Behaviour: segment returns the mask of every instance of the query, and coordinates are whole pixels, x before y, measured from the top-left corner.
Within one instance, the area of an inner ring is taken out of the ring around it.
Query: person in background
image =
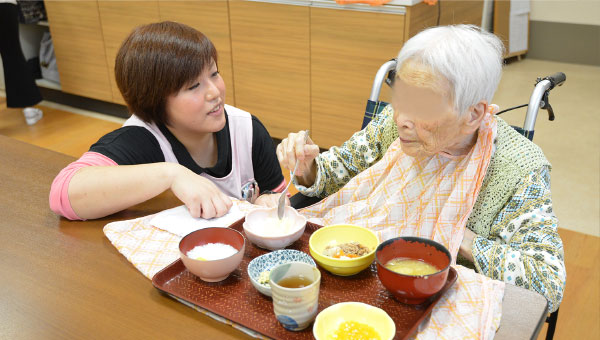
[[[558,220],[553,211],[550,187],[550,164],[539,147],[521,135],[494,113],[497,108],[490,104],[502,74],[503,44],[496,36],[469,24],[426,29],[407,41],[399,52],[391,103],[362,130],[356,133],[340,147],[333,147],[324,153],[310,140],[305,144],[303,132],[292,133],[277,146],[278,158],[284,167],[291,169],[300,162],[292,182],[304,196],[333,197],[309,208],[338,224],[343,214],[364,222],[371,216],[377,222],[370,226],[379,232],[383,239],[410,234],[431,220],[434,228],[442,228],[436,215],[418,214],[432,206],[447,207],[446,211],[464,211],[459,224],[462,237],[456,244],[458,262],[486,276],[535,291],[547,297],[550,311],[556,311],[562,299],[566,280],[563,246],[558,230]],[[459,164],[486,145],[484,161],[476,172],[478,181],[458,176]],[[351,198],[363,195],[371,189],[378,205],[364,207]],[[375,189],[367,187],[369,177],[385,171],[398,175],[383,185],[384,177],[373,181]],[[446,200],[448,194],[471,187],[476,188],[463,200]],[[404,184],[398,192],[384,185],[396,183]],[[347,190],[353,186],[360,186],[354,193]],[[484,143],[483,136],[494,136]],[[342,210],[346,203],[353,209]],[[391,159],[402,159],[392,164]]]
[[[27,64],[21,48],[19,37],[18,10],[16,0],[0,0],[0,55],[2,59],[6,92],[7,108],[23,108],[23,113],[28,125],[33,125],[42,118],[43,114],[42,110],[32,107],[42,101],[42,96],[35,82],[32,70]]]
[[[275,146],[268,132],[258,118],[240,109],[225,104],[226,87],[218,69],[217,51],[211,41],[200,32],[186,25],[167,21],[140,26],[132,31],[122,44],[116,58],[115,72],[117,85],[132,115],[122,127],[102,137],[79,159],[62,170],[52,183],[49,200],[52,211],[69,219],[95,219],[117,212],[154,197],[166,190],[171,190],[187,207],[193,217],[212,218],[224,215],[232,205],[231,196],[261,205],[275,205],[280,194],[258,195],[265,192],[281,192],[286,185],[275,152]]]

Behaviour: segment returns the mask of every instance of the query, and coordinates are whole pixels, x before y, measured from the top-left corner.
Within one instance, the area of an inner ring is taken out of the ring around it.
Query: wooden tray
[[[254,258],[268,252],[256,247],[247,240],[245,255],[240,266],[226,280],[215,283],[208,283],[201,280],[187,270],[179,259],[156,274],[152,280],[154,287],[169,295],[177,297],[271,338],[291,340],[298,339],[313,339],[312,326],[300,332],[286,331],[276,319],[273,310],[272,300],[258,292],[252,285],[247,273],[248,263]],[[440,292],[421,305],[413,306],[397,302],[383,286],[377,277],[375,263],[355,276],[346,277],[336,276],[319,267],[322,275],[319,298],[319,312],[325,308],[337,303],[350,301],[363,302],[380,308],[386,311],[396,324],[396,339],[406,339],[417,330],[418,326],[429,314],[439,299],[457,280],[457,272],[451,268],[445,285]],[[309,253],[308,241],[311,234],[321,226],[309,222],[302,237],[288,248],[303,251]],[[243,219],[233,224],[231,228],[242,231]]]

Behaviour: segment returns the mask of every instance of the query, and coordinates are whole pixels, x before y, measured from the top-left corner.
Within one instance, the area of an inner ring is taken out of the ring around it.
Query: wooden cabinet
[[[106,101],[112,101],[112,95],[104,43],[98,10],[96,1],[84,1],[80,2],[66,1],[46,1],[45,5],[54,47],[61,83],[62,91],[69,93]]]
[[[123,1],[117,0],[113,1],[105,0],[98,0],[98,7],[101,19],[106,51],[107,62],[111,84],[112,94],[112,101],[121,104],[125,103],[116,84],[114,73],[115,59],[118,51],[123,41],[135,27],[145,24],[159,21],[158,1]]]
[[[289,5],[243,1],[229,1],[235,95],[237,106],[259,117],[266,126],[273,137],[280,138],[285,137],[289,132],[310,128],[310,89],[309,6]]]
[[[228,104],[235,105],[235,96],[231,55],[231,45],[229,25],[229,18],[228,5],[227,1],[219,0],[204,0],[182,1],[159,0],[160,21],[170,20],[188,25],[198,30],[207,36],[216,47],[218,54],[218,63],[219,71],[225,82],[227,88],[226,101]]]
[[[440,25],[465,24],[470,24],[480,26],[482,21],[483,5],[483,0],[460,1],[454,0],[447,0],[443,1],[438,1],[433,7],[424,3],[419,3],[406,8],[406,18],[405,41],[427,27]]]
[[[516,10],[510,7],[519,4],[514,4],[510,1],[506,0],[496,0],[494,3],[493,28],[493,32],[500,37],[503,42],[505,49],[504,58],[516,56],[520,59],[522,55],[526,54],[528,50],[529,24],[529,5]]]
[[[333,1],[314,1],[292,0],[288,3],[281,3],[238,0],[175,0],[131,1],[114,0],[64,1],[46,0],[63,91],[79,95],[124,104],[114,78],[115,57],[125,37],[137,26],[163,20],[171,20],[192,26],[207,35],[214,43],[219,55],[219,67],[227,88],[227,102],[258,116],[274,138],[285,138],[289,133],[309,128],[315,141],[323,148],[341,144],[360,128],[365,107],[376,72],[384,62],[396,56],[405,41],[424,28],[441,24],[468,23],[480,26],[484,0],[464,1],[447,0],[432,6],[421,3],[406,7],[391,5],[376,7],[361,5],[340,6]],[[384,85],[380,99],[389,101],[389,89]]]
[[[311,93],[312,133],[313,139],[320,147],[328,147],[332,145],[339,145],[360,129],[366,105],[376,72],[384,62],[396,56],[404,41],[405,16],[401,14],[387,13],[375,13],[336,9],[311,8]],[[383,98],[389,100],[389,95],[386,91]]]

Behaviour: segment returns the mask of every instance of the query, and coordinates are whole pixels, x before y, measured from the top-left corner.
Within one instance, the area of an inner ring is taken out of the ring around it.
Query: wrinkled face
[[[414,157],[433,155],[440,152],[445,153],[456,154],[464,143],[466,136],[462,132],[465,119],[460,117],[454,109],[452,102],[447,93],[447,88],[436,92],[429,88],[412,85],[405,82],[401,78],[396,78],[392,94],[392,104],[394,111],[394,119],[397,125],[402,149],[408,155]]]
[[[226,121],[224,113],[225,93],[225,84],[217,69],[216,65],[213,60],[211,65],[207,68],[193,81],[189,84],[187,84],[176,93],[167,98],[166,108],[170,130],[182,133],[210,133],[220,131],[224,126]]]

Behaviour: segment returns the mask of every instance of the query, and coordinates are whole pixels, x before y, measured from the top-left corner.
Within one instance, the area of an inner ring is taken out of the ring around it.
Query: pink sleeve
[[[76,161],[70,164],[62,170],[61,170],[52,183],[50,191],[49,200],[50,208],[57,214],[65,217],[71,220],[84,220],[76,215],[71,206],[68,195],[68,190],[70,181],[73,176],[79,169],[90,166],[114,166],[118,164],[111,159],[101,154],[94,152],[86,152]]]
[[[285,188],[287,184],[285,178],[277,187],[272,190],[272,191],[277,192],[282,192]],[[287,195],[289,197],[291,196],[288,190]]]

